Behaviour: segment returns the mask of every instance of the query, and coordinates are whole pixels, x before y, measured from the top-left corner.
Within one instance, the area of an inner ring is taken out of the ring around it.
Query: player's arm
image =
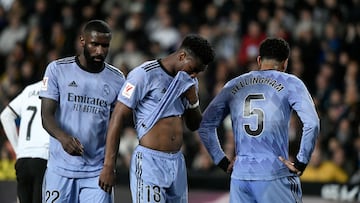
[[[122,103],[118,101],[116,104],[109,123],[106,139],[106,145],[104,165],[99,178],[99,186],[105,191],[111,193],[112,188],[115,184],[115,178],[116,160],[118,152],[120,141],[121,130],[123,126],[124,120],[129,118],[133,110]]]
[[[15,121],[18,116],[8,105],[1,113],[0,118],[6,135],[15,152],[17,152],[18,136],[17,129]]]
[[[217,133],[217,129],[223,121],[226,115],[228,115],[229,111],[226,100],[226,91],[222,90],[211,102],[204,112],[203,114],[203,118],[200,125],[198,132],[200,136],[202,142],[206,148],[211,157],[215,164],[226,172],[230,173],[232,169],[232,165],[230,161],[225,154],[220,144]]]
[[[44,128],[51,136],[55,138],[61,143],[64,150],[71,155],[73,155],[77,156],[82,155],[84,149],[78,139],[69,135],[61,129],[57,123],[55,116],[55,113],[57,109],[58,105],[57,101],[47,98],[42,97],[41,100],[42,100],[41,105],[41,111],[42,123]]]
[[[318,114],[317,114],[314,103],[308,91],[303,83],[299,80],[295,80],[290,82],[293,84],[294,88],[290,93],[289,101],[292,107],[297,113],[303,125],[301,141],[299,150],[295,158],[294,162],[285,161],[283,157],[279,157],[288,167],[291,171],[300,175],[305,169],[310,159],[315,146],[315,143],[319,134],[320,127]]]
[[[199,105],[199,101],[195,85],[193,85],[185,92],[185,96],[188,101],[188,105],[184,113],[184,118],[186,126],[192,131],[194,131],[198,129],[200,125],[201,119],[202,121],[202,116],[201,111]]]

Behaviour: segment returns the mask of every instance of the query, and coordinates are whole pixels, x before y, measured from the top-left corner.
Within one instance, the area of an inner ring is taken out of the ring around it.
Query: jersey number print
[[[250,124],[244,124],[245,132],[252,136],[257,136],[261,134],[263,130],[264,122],[263,124],[264,118],[264,112],[262,109],[258,108],[251,108],[251,101],[256,100],[265,100],[265,99],[264,95],[259,93],[260,94],[252,94],[248,95],[245,99],[244,108],[243,114],[244,118],[249,118],[252,116],[257,116],[257,125],[255,129],[253,131],[252,128],[251,129]]]
[[[31,126],[34,119],[35,115],[37,111],[37,110],[36,106],[28,106],[27,110],[32,111],[32,114],[30,119],[28,123],[27,130],[26,140],[30,140],[31,130]]]

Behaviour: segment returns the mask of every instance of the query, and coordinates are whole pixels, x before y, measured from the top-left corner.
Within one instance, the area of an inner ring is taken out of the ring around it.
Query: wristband
[[[295,168],[302,172],[304,171],[307,165],[307,164],[301,162],[296,158],[295,157],[294,166]]]
[[[228,158],[226,157],[225,157],[216,165],[219,167],[225,172],[227,173],[227,170],[230,164],[230,162]]]
[[[199,105],[199,100],[197,100],[197,102],[193,104],[191,104],[189,103],[187,107],[187,109],[194,109],[198,107]]]

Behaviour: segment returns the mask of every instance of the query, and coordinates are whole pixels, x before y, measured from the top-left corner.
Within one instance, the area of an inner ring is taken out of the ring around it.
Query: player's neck
[[[260,70],[277,70],[281,71],[283,68],[283,64],[275,61],[273,60],[264,60],[259,64],[260,66]]]
[[[88,64],[90,63],[86,61],[85,56],[84,58],[81,54],[80,56],[76,57],[76,62],[79,66],[79,67],[85,71],[92,73],[97,73],[101,72],[104,68],[104,63],[94,64]]]
[[[174,76],[176,75],[177,71],[171,67],[175,67],[174,66],[170,57],[170,56],[164,58],[159,60],[159,62],[162,67],[169,75]]]

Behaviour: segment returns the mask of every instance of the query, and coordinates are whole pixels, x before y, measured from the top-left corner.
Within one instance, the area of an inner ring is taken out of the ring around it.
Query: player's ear
[[[287,68],[288,64],[288,59],[286,59],[283,65],[284,67],[283,66],[284,72],[285,72]]]
[[[257,63],[260,68],[261,66],[261,57],[259,55],[256,60],[257,60]]]
[[[85,40],[83,35],[80,35],[79,39],[80,41],[80,45],[83,47],[85,44]]]
[[[180,50],[182,51],[179,51],[178,58],[179,61],[181,61],[185,59],[186,57],[186,52],[184,50]]]

